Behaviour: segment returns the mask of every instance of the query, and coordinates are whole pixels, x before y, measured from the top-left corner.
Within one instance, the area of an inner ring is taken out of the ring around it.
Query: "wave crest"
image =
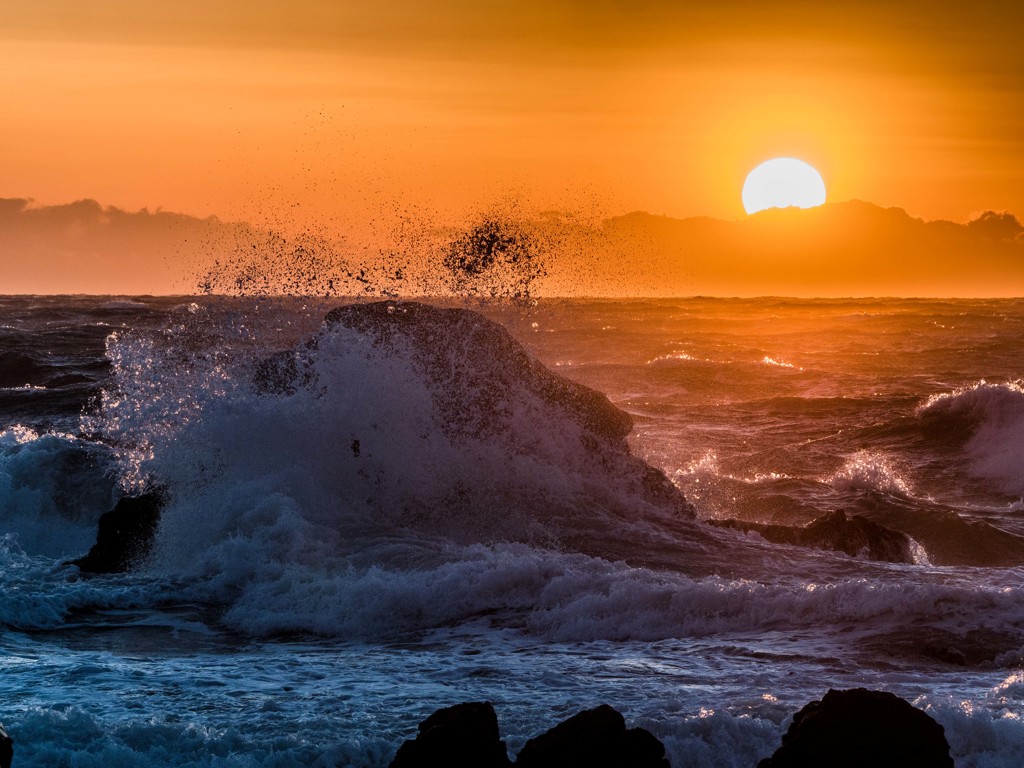
[[[997,383],[980,380],[974,384],[932,396],[917,409],[917,418],[927,433],[962,443],[973,475],[993,481],[1001,491],[1015,495],[1024,495],[1024,379]]]
[[[861,450],[848,457],[840,469],[825,479],[826,483],[837,490],[879,492],[908,497],[914,492],[911,483],[900,471],[893,460],[885,454],[865,450]]]

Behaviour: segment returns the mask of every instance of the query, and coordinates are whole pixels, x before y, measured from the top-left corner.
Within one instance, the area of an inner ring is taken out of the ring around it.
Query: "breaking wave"
[[[971,472],[977,476],[994,482],[1001,491],[1015,495],[1024,495],[1024,382],[1018,381],[996,383],[980,380],[974,384],[930,397],[917,411],[917,417],[927,433],[951,440],[962,441]]]

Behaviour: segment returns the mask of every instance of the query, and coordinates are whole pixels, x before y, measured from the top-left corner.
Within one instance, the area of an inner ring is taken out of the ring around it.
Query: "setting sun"
[[[765,209],[791,207],[808,208],[822,205],[826,199],[826,191],[824,182],[819,172],[806,162],[793,158],[776,158],[761,163],[748,174],[742,190],[742,200],[744,208],[749,215]]]

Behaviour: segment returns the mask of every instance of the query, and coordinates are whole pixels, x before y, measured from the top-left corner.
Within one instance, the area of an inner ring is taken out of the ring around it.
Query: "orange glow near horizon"
[[[183,1],[170,8],[106,0],[85,7],[67,0],[17,9],[0,35],[1,94],[7,114],[0,143],[0,197],[27,197],[44,206],[88,198],[129,210],[160,209],[278,226],[313,227],[344,237],[372,238],[382,223],[414,211],[452,222],[499,200],[514,198],[539,210],[585,211],[607,217],[638,210],[679,218],[705,216],[733,221],[744,216],[739,193],[747,172],[767,157],[800,156],[828,178],[830,201],[857,199],[904,209],[917,218],[964,221],[980,210],[1007,210],[1024,215],[1024,73],[1011,21],[1024,16],[1012,3],[991,17],[952,5],[929,7],[925,18],[914,7],[832,8],[801,0],[779,3],[730,2],[692,9],[661,0],[633,9],[558,0],[526,0],[513,9],[454,0],[406,0],[378,10],[354,3],[305,0],[292,4]]]

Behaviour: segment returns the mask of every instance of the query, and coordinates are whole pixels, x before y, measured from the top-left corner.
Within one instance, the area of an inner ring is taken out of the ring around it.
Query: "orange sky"
[[[739,192],[745,173],[759,161],[775,155],[799,155],[824,173],[831,201],[858,198],[903,207],[915,216],[961,220],[984,208],[1024,211],[1024,5],[1016,2],[914,3],[620,2],[417,0],[376,4],[330,0],[139,3],[135,0],[46,0],[8,7],[0,34],[2,121],[0,196],[29,197],[47,205],[88,197],[123,208],[161,207],[198,215],[238,215],[298,203],[314,212],[358,219],[391,203],[460,208],[512,191],[554,205],[584,198],[615,213],[638,209],[675,216],[742,217]]]
[[[297,222],[345,235],[406,211],[462,215],[510,195],[536,206],[615,215],[638,209],[675,217],[744,218],[739,194],[746,172],[765,158],[797,155],[822,171],[831,202],[855,198],[906,209],[914,217],[963,221],[982,209],[1024,211],[1024,4],[1017,2],[721,2],[562,0],[410,0],[377,4],[344,0],[181,0],[156,4],[127,0],[44,0],[7,6],[0,32],[0,102],[0,195],[50,205],[88,198],[131,211],[144,207],[274,224]]]

